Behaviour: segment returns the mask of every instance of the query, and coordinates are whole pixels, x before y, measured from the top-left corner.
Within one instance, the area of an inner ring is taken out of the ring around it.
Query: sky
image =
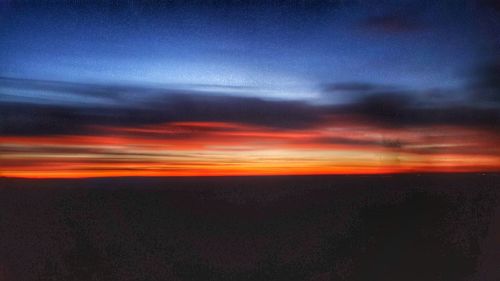
[[[0,9],[0,176],[35,177],[160,176],[306,174],[356,174],[418,172],[500,172],[500,85],[496,77],[500,77],[500,6],[493,1],[247,1],[110,1],[97,4],[91,1],[1,1]]]

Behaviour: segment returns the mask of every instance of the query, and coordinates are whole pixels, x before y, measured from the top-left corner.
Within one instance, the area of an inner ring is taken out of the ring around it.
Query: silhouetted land
[[[0,280],[172,280],[259,280],[370,280],[396,281],[471,280],[500,280],[497,268],[498,261],[500,174],[429,174],[423,175],[368,176],[213,177],[189,178],[130,178],[55,180],[0,179]]]

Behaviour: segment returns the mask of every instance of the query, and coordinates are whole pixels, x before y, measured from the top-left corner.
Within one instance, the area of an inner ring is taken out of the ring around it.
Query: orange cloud
[[[370,174],[377,173],[500,171],[500,149],[495,145],[499,140],[495,134],[483,131],[451,127],[415,128],[405,130],[379,129],[354,123],[331,126],[327,124],[309,129],[278,129],[222,122],[178,122],[158,125],[126,128],[118,127],[94,127],[94,135],[31,136],[27,137],[0,137],[1,175],[12,177],[88,177],[111,176],[170,176],[320,174]]]

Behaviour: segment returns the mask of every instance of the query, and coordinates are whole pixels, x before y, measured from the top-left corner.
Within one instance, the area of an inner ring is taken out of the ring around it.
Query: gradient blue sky
[[[318,99],[325,84],[357,82],[399,86],[411,89],[455,88],[463,85],[465,73],[473,67],[485,46],[483,28],[485,17],[477,15],[484,13],[476,3],[456,1],[328,1],[303,4],[299,0],[292,5],[266,4],[238,5],[216,1],[217,5],[175,4],[148,5],[130,1],[126,4],[90,5],[48,4],[22,4],[7,1],[1,3],[0,18],[0,75],[4,77],[78,82],[161,85],[209,91],[215,89],[221,91],[232,86],[229,92],[273,98],[296,99]]]

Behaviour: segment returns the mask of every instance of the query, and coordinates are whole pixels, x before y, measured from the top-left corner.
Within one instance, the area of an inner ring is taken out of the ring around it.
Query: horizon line
[[[127,176],[97,176],[67,177],[33,177],[11,176],[0,176],[0,180],[66,180],[97,179],[132,179],[136,178],[149,179],[172,178],[227,178],[260,177],[313,177],[334,176],[343,177],[347,176],[358,177],[366,177],[410,175],[468,175],[500,175],[500,171],[419,171],[411,172],[397,172],[375,173],[337,173],[315,174],[244,174],[222,175],[174,175],[146,176],[135,175]]]

